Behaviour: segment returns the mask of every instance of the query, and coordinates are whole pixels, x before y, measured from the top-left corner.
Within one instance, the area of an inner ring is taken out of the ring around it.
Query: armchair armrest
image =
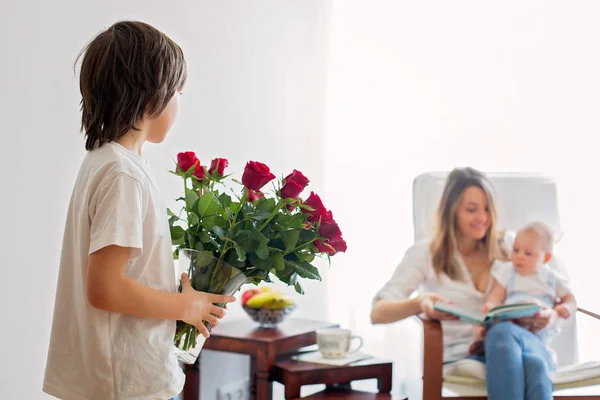
[[[442,327],[439,321],[430,320],[419,317],[423,324],[424,335],[423,338],[424,357],[423,364],[423,399],[441,399],[443,379],[443,340]]]
[[[585,309],[578,307],[577,310],[578,311],[582,313],[592,317],[592,318],[600,320],[600,315]]]

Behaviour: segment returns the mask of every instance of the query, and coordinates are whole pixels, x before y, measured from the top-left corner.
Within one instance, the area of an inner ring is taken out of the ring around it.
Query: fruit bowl
[[[273,328],[283,321],[286,315],[290,314],[294,310],[296,306],[295,302],[288,296],[278,291],[274,291],[268,287],[263,287],[259,289],[251,289],[246,291],[242,297],[242,306],[248,315],[263,328]]]
[[[296,307],[295,305],[291,305],[284,308],[254,308],[246,306],[243,306],[244,309],[249,316],[263,328],[273,328],[275,327],[284,320],[285,316],[292,312]]]

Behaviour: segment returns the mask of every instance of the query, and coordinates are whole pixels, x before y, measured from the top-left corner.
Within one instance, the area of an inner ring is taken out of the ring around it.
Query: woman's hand
[[[553,309],[549,309],[545,307],[534,317],[521,318],[513,321],[515,323],[532,332],[532,333],[536,333],[546,328],[556,317],[556,311]]]
[[[419,299],[421,310],[429,319],[436,320],[455,320],[459,319],[459,318],[450,314],[436,310],[434,308],[434,304],[438,302],[449,303],[438,295],[434,293],[426,293],[419,296]]]

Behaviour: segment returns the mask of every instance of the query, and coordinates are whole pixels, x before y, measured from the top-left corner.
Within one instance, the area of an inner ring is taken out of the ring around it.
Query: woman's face
[[[483,239],[491,226],[491,218],[488,203],[488,199],[484,191],[480,187],[472,186],[465,190],[459,203],[456,214],[456,225],[461,236],[477,240]]]

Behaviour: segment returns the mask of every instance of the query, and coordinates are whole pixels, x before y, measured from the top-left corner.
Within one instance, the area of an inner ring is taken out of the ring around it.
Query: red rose
[[[264,185],[276,177],[270,171],[269,167],[262,163],[254,161],[249,161],[246,166],[242,178],[242,183],[249,189],[257,191],[261,189]]]
[[[322,242],[319,240],[315,240],[314,243],[315,246],[319,252],[324,253],[332,253],[336,250],[331,246],[326,243]]]
[[[286,181],[285,185],[282,187],[281,192],[281,197],[284,199],[290,198],[293,199],[297,199],[300,194],[304,189],[305,188],[294,181],[290,180]]]
[[[200,161],[196,156],[194,152],[187,151],[189,152],[182,152],[178,153],[177,158],[177,164],[181,172],[186,172],[194,166],[195,166],[194,172],[200,165]]]
[[[336,253],[339,252],[345,252],[347,249],[347,245],[345,241],[341,236],[338,236],[329,240],[327,243],[333,247]]]
[[[292,173],[285,177],[284,180],[286,184],[291,181],[295,182],[297,184],[303,188],[305,188],[308,184],[310,182],[308,178],[303,175],[302,172],[298,171],[299,170],[294,169]]]
[[[223,176],[224,174],[224,170],[228,165],[228,160],[223,158],[216,158],[212,160],[209,170],[209,172],[212,176],[216,170],[219,176]]]
[[[304,202],[304,204],[312,208],[312,211],[302,207],[302,212],[310,214],[312,218],[308,219],[312,220],[326,210],[320,198],[320,197],[313,192],[312,191],[310,195]]]
[[[248,200],[251,202],[257,201],[258,200],[264,196],[264,194],[263,193],[259,191],[255,191],[250,189],[249,191],[248,189]]]
[[[334,254],[338,252],[345,252],[347,249],[347,245],[344,239],[340,236],[339,236],[322,243],[320,240],[315,240],[314,244],[318,251],[323,253]]]
[[[195,177],[201,182],[205,180],[207,176],[206,173],[205,167],[201,166],[198,168],[197,168],[193,174],[194,178]]]
[[[324,237],[331,239],[341,235],[341,231],[337,223],[332,217],[332,213],[329,211],[321,217],[321,221],[319,229],[319,234]]]

